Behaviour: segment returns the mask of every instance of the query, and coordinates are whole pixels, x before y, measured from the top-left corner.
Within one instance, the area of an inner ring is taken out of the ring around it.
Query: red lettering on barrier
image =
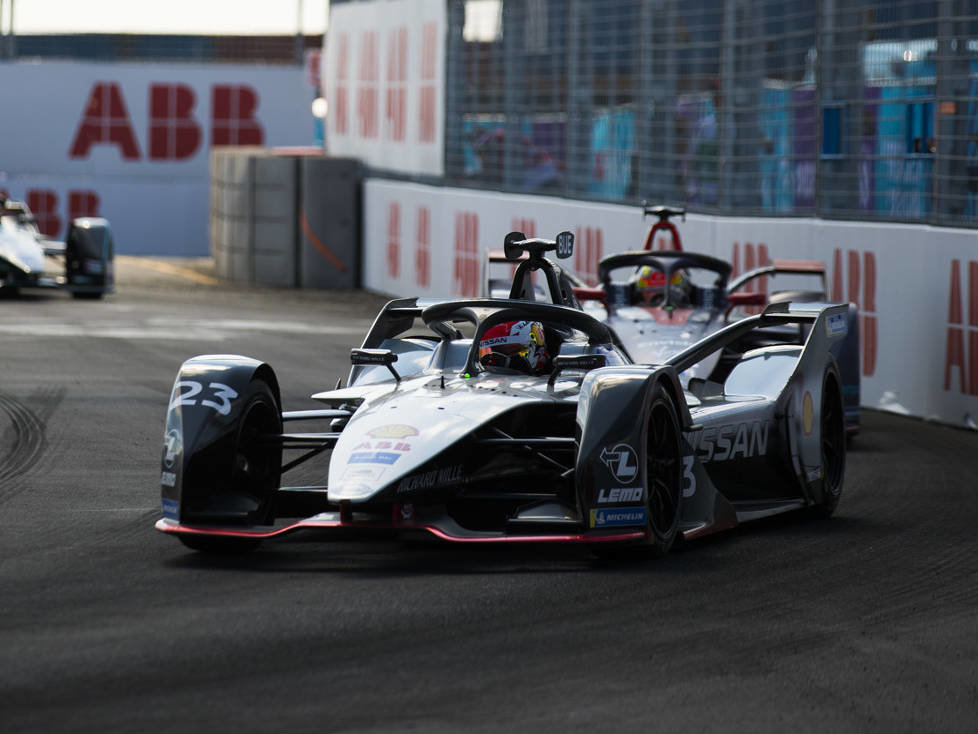
[[[432,143],[436,140],[437,90],[436,80],[438,33],[438,23],[425,23],[422,32],[422,53],[419,116],[419,142]]]
[[[336,99],[335,110],[329,111],[333,118],[336,132],[345,135],[348,131],[348,104],[349,58],[349,37],[347,33],[341,33],[338,40],[337,78]]]
[[[843,251],[838,247],[833,254],[831,297],[833,301],[855,303],[859,310],[861,358],[862,366],[861,371],[863,376],[873,376],[877,360],[879,328],[876,307],[876,289],[877,273],[875,253],[868,251],[861,253],[856,250],[849,250],[846,256],[847,268],[844,268]],[[843,295],[843,285],[845,281],[847,291],[847,295]]]
[[[575,268],[588,284],[593,286],[597,284],[599,264],[603,256],[603,230],[598,227],[577,227],[575,234]]]
[[[359,54],[357,101],[358,133],[361,138],[376,138],[378,134],[378,94],[377,83],[379,78],[378,71],[378,39],[376,31],[362,32]]]
[[[403,141],[405,137],[405,123],[407,72],[407,41],[408,37],[406,27],[400,27],[391,31],[388,38],[387,74],[386,111],[385,121],[387,138],[394,141]]]
[[[96,82],[90,94],[82,118],[69,149],[69,157],[74,158],[86,157],[94,144],[110,144],[118,146],[122,157],[127,160],[140,159],[140,154],[122,93],[117,82]]]
[[[474,297],[478,295],[479,281],[478,214],[471,212],[457,212],[455,219],[454,290],[456,295],[464,297]]]
[[[100,200],[96,192],[89,190],[74,190],[69,192],[69,219],[73,219],[77,217],[95,217],[99,216],[99,210]]]
[[[961,271],[960,260],[954,259],[951,264],[949,291],[948,318],[944,379],[944,391],[952,390],[953,372],[957,372],[960,393],[970,395],[978,395],[978,261],[970,261],[968,267],[968,325],[964,324],[964,312],[962,296]],[[965,351],[965,338],[967,334],[968,352]]]
[[[400,245],[400,204],[396,202],[389,203],[387,226],[387,255],[388,275],[392,278],[396,279],[399,275]]]
[[[212,122],[211,139],[212,145],[262,145],[264,141],[263,127],[255,117],[259,98],[256,90],[246,85],[215,85],[212,92]]]
[[[179,160],[191,157],[199,148],[202,136],[200,126],[194,118],[192,114],[196,101],[196,95],[191,87],[181,84],[152,84],[150,88],[149,158],[153,160]]]
[[[738,242],[733,242],[733,249],[731,278],[735,278],[756,268],[771,265],[768,246],[761,242],[756,247],[753,243],[745,242],[743,246],[743,256],[744,266],[742,272],[740,266],[740,247]],[[747,283],[744,288],[744,292],[752,293],[757,292],[769,295],[768,276],[760,276]],[[762,307],[750,306],[743,309],[748,315],[762,312]]]
[[[417,213],[417,229],[415,263],[416,282],[419,288],[427,288],[430,284],[430,209],[426,207],[419,207]]]
[[[63,223],[57,212],[58,208],[58,196],[54,191],[46,189],[35,190],[33,189],[26,192],[27,205],[35,217],[37,227],[40,233],[48,237],[56,237],[60,231]]]
[[[978,329],[978,261],[969,261],[969,325]]]

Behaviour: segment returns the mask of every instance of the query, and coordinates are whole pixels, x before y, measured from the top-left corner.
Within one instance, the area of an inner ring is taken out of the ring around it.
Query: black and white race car
[[[269,365],[244,356],[204,355],[185,361],[174,384],[167,414],[161,470],[162,514],[155,527],[197,551],[248,551],[266,539],[308,528],[386,528],[468,543],[533,542],[582,542],[599,553],[637,546],[666,552],[678,537],[693,538],[763,516],[804,508],[825,514],[833,512],[842,490],[846,458],[841,381],[832,346],[847,334],[847,305],[778,304],[731,324],[656,365],[631,363],[607,325],[575,307],[510,298],[447,300],[407,298],[391,301],[382,309],[360,348],[352,349],[348,386],[313,394],[318,410],[282,411],[277,377]],[[514,258],[527,254],[517,267],[513,291],[529,284],[531,271],[541,271],[549,287],[566,285],[559,267],[543,254],[570,255],[574,237],[562,232],[555,241],[507,239],[506,248]],[[282,475],[316,456],[326,460],[318,486],[287,486]],[[715,354],[719,357],[709,378],[692,378],[684,390],[677,375]],[[771,343],[768,327],[791,326],[782,342]]]
[[[67,290],[78,298],[100,298],[114,289],[114,250],[111,229],[106,219],[92,217],[75,218],[72,222],[64,243],[46,239],[38,231],[33,215],[25,203],[0,197],[0,288],[59,288]]]

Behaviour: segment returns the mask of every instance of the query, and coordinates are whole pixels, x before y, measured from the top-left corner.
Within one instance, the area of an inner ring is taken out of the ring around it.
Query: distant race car
[[[204,355],[185,361],[174,383],[167,414],[161,463],[162,517],[155,526],[193,549],[212,552],[249,551],[264,540],[302,529],[390,529],[468,543],[531,542],[587,543],[597,554],[644,546],[665,553],[678,537],[691,538],[734,526],[743,521],[800,508],[831,514],[842,492],[846,457],[841,380],[832,349],[847,334],[847,305],[777,304],[725,327],[655,366],[632,364],[607,325],[577,308],[510,297],[451,300],[404,298],[385,305],[360,347],[352,350],[348,386],[314,394],[321,409],[282,412],[278,380],[270,365],[244,356]],[[543,254],[571,255],[574,236],[565,232],[552,241],[507,236],[506,250],[517,267],[511,294],[524,293],[535,270],[550,290],[567,287],[561,269]],[[281,475],[319,455],[329,455],[318,486],[284,486]],[[693,378],[683,390],[678,375],[715,354],[721,355],[709,380]],[[775,344],[768,329],[784,326],[787,339]],[[324,428],[297,431],[283,426],[320,423]]]
[[[686,213],[680,208],[644,206],[644,212],[659,217],[647,236],[644,250],[607,255],[598,265],[598,288],[589,288],[579,279],[575,280],[574,294],[585,310],[606,323],[617,333],[630,356],[636,362],[655,364],[664,362],[672,355],[745,315],[745,309],[757,309],[774,303],[826,302],[825,264],[815,261],[777,259],[767,265],[753,269],[731,280],[732,265],[722,259],[683,250],[678,232],[669,218]],[[833,349],[841,373],[847,429],[850,435],[858,432],[860,424],[860,372],[858,311],[850,304],[846,338],[835,343]],[[693,366],[680,377],[683,382],[693,377],[708,378],[720,356],[714,353],[711,358]],[[662,229],[671,233],[675,250],[651,250],[656,233]],[[773,291],[768,295],[761,291],[752,292],[747,289],[767,279],[785,283],[789,288]],[[767,329],[775,343],[786,336],[775,332],[796,327],[772,326]]]
[[[74,297],[96,299],[114,290],[113,249],[112,232],[106,219],[92,217],[76,218],[71,222],[65,243],[45,239],[39,232],[34,218],[26,204],[0,196],[0,288],[60,288],[71,292]],[[47,266],[51,260],[57,269],[53,271]]]

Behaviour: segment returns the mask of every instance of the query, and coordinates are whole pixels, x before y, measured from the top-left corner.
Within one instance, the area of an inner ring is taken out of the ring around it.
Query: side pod
[[[235,355],[205,355],[192,358],[183,364],[175,380],[168,407],[161,463],[162,510],[165,518],[183,523],[235,523],[249,525],[271,521],[272,499],[279,483],[282,451],[280,437],[282,429],[279,387],[271,366],[251,358]]]

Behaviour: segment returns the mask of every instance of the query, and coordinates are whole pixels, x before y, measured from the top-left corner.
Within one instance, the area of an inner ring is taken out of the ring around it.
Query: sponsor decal
[[[805,436],[811,436],[814,423],[814,414],[813,399],[810,392],[806,391],[803,398],[802,407],[802,412],[803,428]]]
[[[400,518],[402,522],[413,522],[414,518],[414,509],[413,504],[405,504],[400,506]]]
[[[599,503],[613,503],[638,502],[643,500],[643,487],[620,488],[600,489],[597,501]]]
[[[177,520],[179,519],[179,503],[175,500],[167,498],[162,498],[162,512],[164,517],[168,519]]]
[[[366,432],[370,437],[381,439],[403,439],[411,436],[415,436],[419,435],[419,431],[415,428],[409,425],[399,424],[392,424],[378,427]]]
[[[722,461],[766,455],[767,451],[770,425],[768,421],[753,421],[736,424],[729,424],[717,427],[709,427],[690,435],[690,443],[702,462]]]
[[[646,521],[646,511],[644,507],[636,508],[620,508],[594,509],[590,510],[590,528],[620,526],[644,525]]]
[[[813,482],[818,480],[822,478],[822,467],[815,467],[817,468],[807,471],[807,479]]]
[[[165,452],[163,460],[164,466],[168,469],[172,469],[176,461],[177,456],[181,454],[183,449],[181,432],[177,428],[172,428],[165,434]]]
[[[828,316],[826,320],[826,324],[827,336],[832,337],[845,336],[848,330],[847,327],[848,316],[844,313],[835,313]]]
[[[397,489],[397,494],[456,484],[463,481],[462,463],[449,466],[437,468],[424,472],[404,477],[400,482]]]
[[[176,474],[172,472],[166,471],[161,472],[161,484],[168,487],[175,487],[176,483]]]
[[[619,443],[612,447],[603,449],[599,458],[609,469],[617,481],[622,484],[630,484],[638,477],[638,462],[634,449],[627,444]]]
[[[401,454],[392,452],[378,451],[366,451],[352,453],[347,463],[352,464],[358,464],[362,463],[371,464],[375,464],[392,465],[400,458]]]
[[[399,452],[411,451],[410,445],[402,442],[384,441],[363,441],[354,448],[354,451],[365,450],[391,450]]]
[[[387,470],[382,466],[377,466],[361,464],[349,465],[342,476],[342,480],[358,480],[362,482],[375,482],[379,480]]]

